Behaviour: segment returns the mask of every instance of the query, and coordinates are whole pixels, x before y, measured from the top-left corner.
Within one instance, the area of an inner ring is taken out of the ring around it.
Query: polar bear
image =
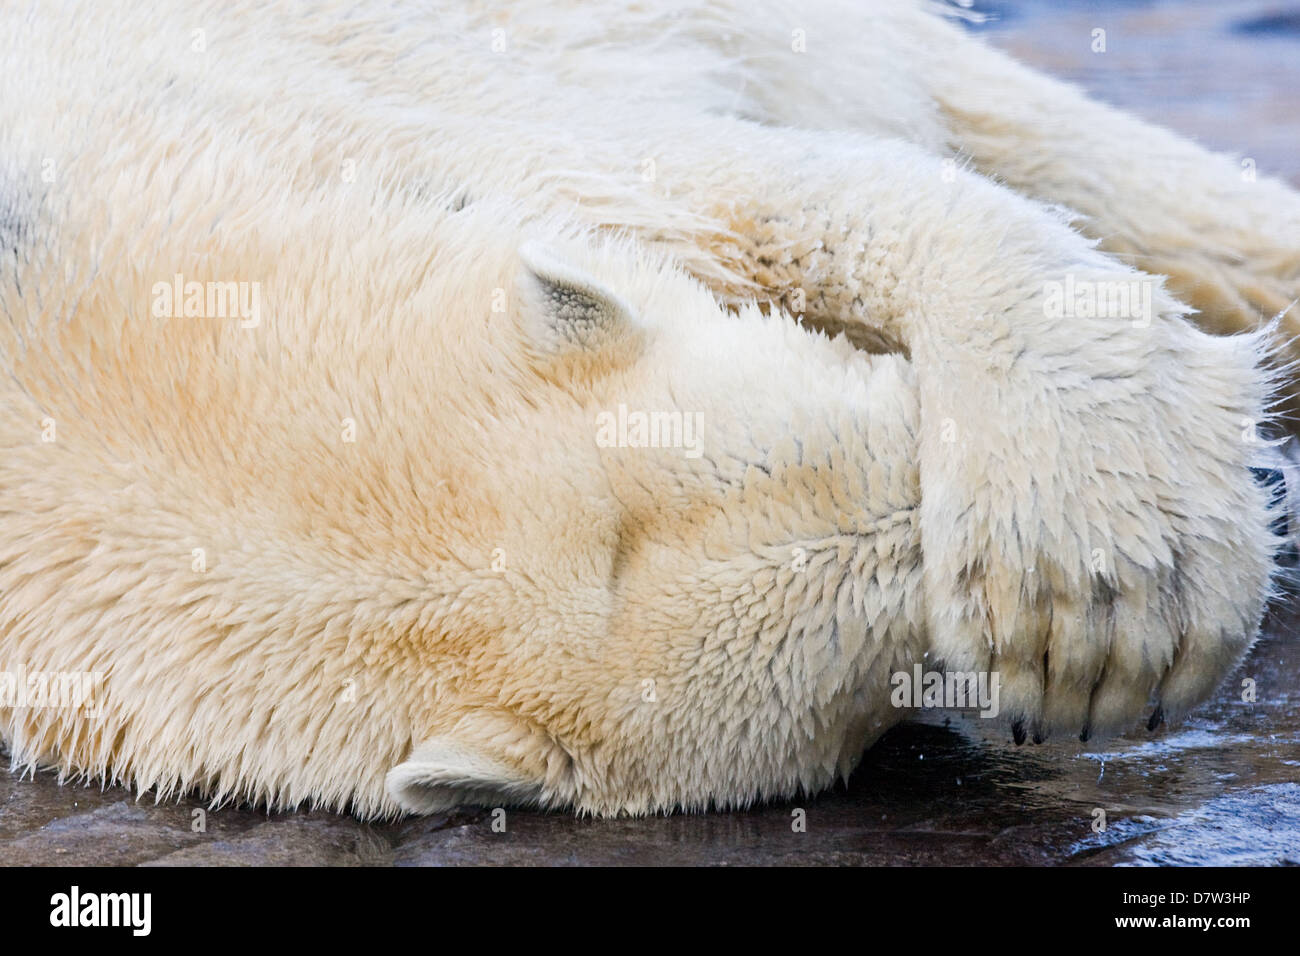
[[[890,701],[890,676],[920,665],[996,674],[1014,738],[1102,734],[1180,716],[1211,692],[1252,644],[1272,584],[1277,504],[1254,478],[1273,401],[1289,397],[1285,353],[1300,276],[1300,197],[1279,182],[1242,180],[1234,163],[1101,105],[986,48],[926,2],[557,1],[321,4],[150,0],[0,12],[0,590],[0,735],[16,763],[173,794],[345,809],[367,818],[499,802],[612,814],[738,806],[829,786],[904,712]]]

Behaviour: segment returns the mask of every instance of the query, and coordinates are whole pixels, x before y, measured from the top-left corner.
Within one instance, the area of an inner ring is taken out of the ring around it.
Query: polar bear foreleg
[[[1102,254],[1054,213],[983,178],[903,143],[771,130],[741,131],[706,150],[673,159],[695,204],[729,228],[704,244],[728,269],[812,319],[862,326],[911,354],[921,399],[921,523],[928,623],[934,653],[960,670],[998,670],[1017,737],[1059,730],[1088,733],[1125,727],[1155,698],[1156,715],[1178,716],[1207,695],[1253,641],[1269,585],[1274,544],[1266,495],[1249,475],[1270,386],[1258,337],[1213,338],[1190,325],[1160,282]],[[1117,315],[1095,303],[1114,284],[1130,289],[1129,311]],[[1079,289],[1093,290],[1093,308],[1076,308]]]

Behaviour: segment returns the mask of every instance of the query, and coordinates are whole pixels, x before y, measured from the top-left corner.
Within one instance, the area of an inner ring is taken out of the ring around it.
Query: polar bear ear
[[[405,761],[388,772],[385,782],[387,793],[406,812],[421,814],[437,813],[461,805],[513,803],[524,804],[537,802],[543,789],[543,781],[530,775],[483,750],[450,738],[433,738],[420,743]]]
[[[576,350],[595,351],[630,339],[635,335],[636,322],[632,311],[621,298],[598,279],[567,263],[549,249],[534,242],[527,242],[519,250],[523,271],[520,288],[526,319],[532,322],[531,332],[544,351],[555,354]]]

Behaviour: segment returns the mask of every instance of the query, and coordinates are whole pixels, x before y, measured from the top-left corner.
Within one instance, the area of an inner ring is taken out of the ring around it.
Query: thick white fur
[[[18,764],[126,782],[142,790],[348,808],[365,817],[505,800],[607,813],[733,805],[827,786],[903,713],[889,705],[889,675],[924,660],[1000,671],[1005,712],[1037,734],[1123,729],[1154,699],[1173,717],[1207,696],[1255,636],[1271,573],[1268,506],[1247,470],[1269,395],[1262,334],[1215,339],[1184,320],[1185,307],[1160,288],[1150,323],[1045,317],[1045,282],[1140,277],[1073,227],[1174,283],[1217,331],[1250,329],[1296,293],[1300,199],[1279,183],[1243,183],[1234,164],[1098,104],[987,49],[921,3],[776,2],[196,3],[153,1],[5,7],[0,32],[0,670],[103,672],[102,718],[59,709],[0,708],[0,733]],[[153,287],[180,272],[187,280],[260,282],[262,320],[152,317]],[[596,416],[619,407],[699,415],[701,453],[598,445]]]

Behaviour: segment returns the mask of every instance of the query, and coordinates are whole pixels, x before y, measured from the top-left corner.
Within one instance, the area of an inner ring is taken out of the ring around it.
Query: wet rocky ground
[[[1183,724],[1086,746],[1071,740],[1016,748],[1006,727],[973,715],[935,713],[896,729],[870,751],[848,785],[813,798],[741,812],[625,820],[587,820],[565,815],[507,811],[502,832],[489,811],[464,812],[377,826],[321,812],[277,813],[231,808],[208,812],[195,832],[204,804],[193,799],[159,806],[124,790],[61,786],[49,773],[26,779],[0,772],[0,864],[240,865],[643,864],[1044,864],[1086,866],[1173,864],[1300,864],[1300,597],[1276,607],[1262,639],[1238,674]],[[1300,4],[1238,0],[1109,0],[1105,2],[989,2],[976,3],[1000,19],[974,28],[1029,62],[1081,83],[1110,101],[1192,135],[1208,146],[1255,159],[1260,170],[1300,182]],[[1093,29],[1106,29],[1106,53],[1092,52]]]
[[[1101,99],[1189,136],[1206,147],[1253,161],[1259,173],[1278,176],[1300,184],[1300,3],[1295,0],[972,0],[952,0],[990,18],[972,29],[1025,62],[1083,86]]]
[[[321,812],[275,813],[233,807],[205,813],[196,799],[160,805],[120,790],[59,785],[50,773],[26,779],[0,774],[0,862],[9,864],[236,865],[663,864],[763,865],[768,864],[1035,864],[1094,866],[1167,864],[1300,865],[1300,613],[1276,612],[1248,661],[1216,697],[1180,725],[1087,746],[1072,740],[1016,747],[1002,723],[962,713],[935,713],[896,729],[869,752],[847,786],[813,797],[747,811],[628,820],[595,820],[511,809],[498,819],[489,811],[461,812],[377,826]]]

